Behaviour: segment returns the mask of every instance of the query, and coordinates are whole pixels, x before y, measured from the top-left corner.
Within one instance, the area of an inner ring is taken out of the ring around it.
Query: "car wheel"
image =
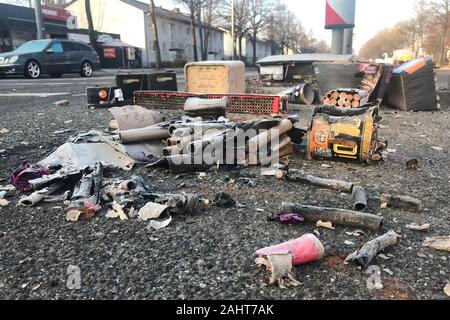
[[[93,66],[89,61],[85,61],[84,63],[83,61],[82,68],[80,74],[81,76],[86,77],[91,77],[93,73]]]
[[[37,79],[40,77],[41,73],[41,68],[38,62],[37,62],[33,60],[31,61],[30,61],[25,64],[25,74],[26,78],[33,79]]]
[[[5,75],[4,74],[0,74],[0,79],[5,79]]]
[[[50,73],[50,76],[53,78],[61,78],[62,77],[62,73]]]

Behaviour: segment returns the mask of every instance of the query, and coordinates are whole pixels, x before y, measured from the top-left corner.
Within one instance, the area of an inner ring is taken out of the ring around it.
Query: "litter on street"
[[[410,35],[402,21],[384,31],[393,41],[380,41],[381,34],[365,35],[359,5],[375,13],[386,12],[382,4],[372,7],[350,0],[322,0],[320,12],[292,2],[233,0],[235,16],[231,19],[231,6],[214,0],[192,1],[197,9],[190,13],[188,1],[175,1],[176,10],[164,1],[149,2],[109,0],[107,10],[95,1],[34,1],[31,7],[0,3],[0,299],[11,300],[262,300],[449,300],[449,276],[450,104],[449,31],[428,22]],[[330,39],[321,39],[317,30],[307,31],[311,27],[299,12],[309,11],[322,20],[325,6]],[[254,15],[262,19],[260,28],[241,12],[255,10],[261,7]],[[432,17],[429,0],[425,0],[422,15]],[[402,43],[395,36],[402,32],[412,40]],[[10,22],[25,20],[31,23],[22,27]],[[408,26],[418,24],[414,15]],[[111,18],[112,11],[124,13]]]

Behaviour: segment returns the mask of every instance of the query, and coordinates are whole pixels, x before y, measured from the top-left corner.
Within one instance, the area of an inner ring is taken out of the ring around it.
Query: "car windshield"
[[[20,53],[25,53],[40,52],[44,50],[48,45],[50,42],[50,40],[35,40],[37,41],[32,41],[24,43],[24,44],[15,50],[15,52]]]

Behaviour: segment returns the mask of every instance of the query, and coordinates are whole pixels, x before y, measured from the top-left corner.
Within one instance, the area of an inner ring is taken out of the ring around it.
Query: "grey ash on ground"
[[[369,233],[370,238],[346,235],[355,229],[338,227],[335,231],[319,229],[327,254],[323,261],[296,268],[295,275],[302,283],[301,287],[285,290],[267,284],[267,273],[255,266],[253,253],[258,249],[299,237],[316,229],[314,224],[284,225],[269,223],[266,219],[267,213],[276,212],[283,201],[352,209],[352,195],[260,177],[259,168],[244,168],[239,175],[256,180],[256,187],[238,183],[229,184],[226,171],[213,172],[200,181],[195,174],[175,177],[161,169],[151,171],[138,167],[131,173],[115,172],[110,175],[125,178],[133,174],[139,175],[160,191],[200,193],[212,199],[215,193],[224,191],[232,195],[237,202],[246,206],[227,209],[213,208],[201,215],[177,215],[169,227],[159,231],[148,231],[146,223],[137,220],[113,221],[106,219],[104,211],[92,220],[69,224],[65,219],[65,209],[56,204],[48,204],[31,209],[15,207],[20,195],[14,192],[8,206],[0,208],[0,299],[306,299],[446,299],[443,289],[449,280],[449,254],[421,247],[426,236],[445,236],[450,234],[448,193],[450,182],[450,131],[449,110],[435,113],[397,113],[382,111],[384,119],[382,133],[396,153],[390,153],[383,164],[369,166],[353,163],[329,163],[332,168],[322,166],[323,162],[307,162],[301,154],[291,161],[291,168],[304,170],[314,175],[352,181],[364,187],[370,198],[368,212],[383,214],[387,228],[394,230],[402,236],[398,244],[387,252],[394,257],[387,260],[378,258],[372,263],[389,272],[382,271],[383,290],[369,291],[366,286],[368,275],[353,266],[343,264],[345,257],[379,234]],[[0,100],[0,128],[7,128],[11,132],[0,135],[0,149],[7,150],[0,154],[0,179],[7,179],[12,170],[25,160],[38,161],[61,144],[72,134],[93,129],[105,130],[111,117],[107,110],[85,109],[83,97],[71,97],[69,106],[62,108],[53,105],[60,97],[41,99],[39,103],[19,98]],[[379,208],[374,198],[383,193],[409,195],[423,200],[427,209],[421,214]],[[67,268],[71,265],[80,266],[82,279],[81,289],[73,291],[67,288]],[[432,227],[428,234],[406,229],[409,223],[431,223]],[[418,171],[406,171],[406,161],[416,159],[420,162]],[[57,135],[52,132],[68,129],[74,130]],[[307,109],[299,112],[305,118],[310,113]],[[356,243],[354,247],[345,244],[346,240]],[[444,151],[435,151],[432,146],[442,147]]]

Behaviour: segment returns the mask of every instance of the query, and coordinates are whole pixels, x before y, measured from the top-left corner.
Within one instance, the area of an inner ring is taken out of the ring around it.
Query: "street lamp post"
[[[232,60],[235,60],[235,50],[236,46],[235,39],[235,1],[233,0],[231,0],[231,27],[232,45]]]
[[[37,33],[37,39],[44,39],[45,35],[45,27],[43,22],[42,11],[41,1],[39,0],[34,0],[34,7],[36,23]]]

